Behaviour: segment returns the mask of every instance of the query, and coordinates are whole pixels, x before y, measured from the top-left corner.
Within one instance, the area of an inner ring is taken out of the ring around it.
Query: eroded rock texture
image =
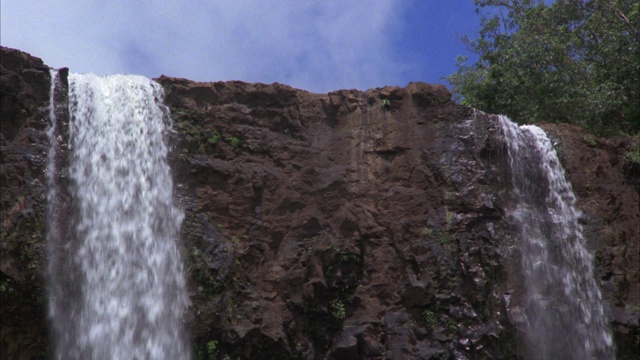
[[[362,91],[344,90],[318,95],[278,84],[268,85],[237,82],[198,83],[164,76],[156,80],[164,86],[174,123],[171,158],[178,199],[186,214],[181,241],[192,303],[187,317],[197,359],[358,359],[494,359],[516,358],[522,353],[518,240],[503,211],[511,190],[504,139],[494,118],[453,103],[445,87],[420,83]],[[41,61],[18,51],[2,48],[2,169],[2,232],[0,266],[2,305],[1,357],[46,357],[46,295],[42,290],[46,156],[49,73]],[[597,276],[606,297],[621,358],[638,352],[638,253],[639,227],[638,168],[623,158],[634,145],[630,138],[600,139],[567,125],[546,125],[578,197],[589,247],[596,255]]]

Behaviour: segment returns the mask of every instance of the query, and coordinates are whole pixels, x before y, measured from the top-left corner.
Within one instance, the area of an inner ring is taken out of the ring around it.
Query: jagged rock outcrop
[[[515,358],[521,349],[518,326],[519,285],[517,240],[507,222],[503,208],[511,187],[505,168],[505,143],[493,118],[452,102],[445,87],[420,83],[362,91],[344,90],[318,95],[278,84],[267,85],[236,82],[200,83],[162,76],[156,80],[163,85],[174,122],[171,159],[179,202],[186,215],[180,236],[192,303],[188,318],[197,358],[286,359]],[[42,61],[15,50],[2,48],[1,177],[2,231],[0,267],[2,306],[1,358],[46,356],[46,295],[43,282],[45,175],[50,74]],[[620,356],[638,351],[639,289],[638,227],[639,222],[638,167],[624,158],[634,145],[632,138],[600,139],[568,125],[546,125],[578,197],[589,247],[595,253],[597,274],[610,311]]]

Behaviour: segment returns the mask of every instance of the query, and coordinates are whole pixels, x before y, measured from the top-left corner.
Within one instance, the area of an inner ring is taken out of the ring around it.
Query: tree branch
[[[614,11],[619,19],[620,19],[629,27],[631,31],[634,35],[636,41],[640,42],[640,34],[638,30],[634,27],[622,11],[617,8],[613,5],[612,6]]]

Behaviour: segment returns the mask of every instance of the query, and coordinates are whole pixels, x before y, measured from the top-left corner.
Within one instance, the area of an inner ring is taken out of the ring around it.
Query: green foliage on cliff
[[[228,137],[224,139],[235,149],[239,147],[242,143],[242,139],[241,139],[237,137]]]
[[[640,133],[637,133],[632,139],[631,145],[625,153],[623,158],[626,163],[632,166],[640,166]]]
[[[390,100],[387,98],[381,97],[380,100],[380,105],[381,109],[385,110],[389,110],[390,108]]]
[[[470,50],[478,54],[478,61],[469,65],[464,57],[458,57],[458,70],[447,79],[461,103],[492,113],[506,114],[520,123],[553,122],[566,122],[582,126],[597,134],[638,133],[640,125],[640,3],[636,0],[558,0],[549,5],[540,0],[475,0],[477,11],[481,16],[481,27],[478,39],[463,39]]]

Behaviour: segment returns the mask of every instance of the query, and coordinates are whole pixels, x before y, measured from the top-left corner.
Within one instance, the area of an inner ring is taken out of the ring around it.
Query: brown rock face
[[[178,198],[186,214],[181,239],[192,304],[187,317],[197,359],[299,359],[518,358],[523,347],[518,327],[519,259],[514,250],[518,243],[502,209],[512,185],[504,171],[506,147],[493,118],[453,103],[445,87],[420,83],[363,91],[345,90],[317,95],[278,84],[268,85],[237,82],[199,83],[163,76],[156,80],[163,85],[174,122],[171,159]],[[36,301],[43,288],[40,254],[44,241],[46,132],[49,74],[42,62],[18,51],[2,48],[2,232],[0,266],[2,305],[2,358],[46,356],[46,300]],[[589,247],[596,255],[596,273],[612,316],[619,356],[638,352],[638,228],[639,224],[638,169],[623,158],[633,146],[631,138],[598,139],[575,127],[545,124],[578,197]],[[27,248],[36,252],[36,260],[21,255]]]
[[[19,51],[2,47],[0,54],[0,199],[1,210],[0,233],[0,321],[2,329],[0,333],[0,358],[5,359],[33,358],[44,357],[46,353],[47,336],[45,311],[46,299],[42,274],[45,231],[46,186],[45,173],[48,145],[47,133],[50,72],[40,59]]]

